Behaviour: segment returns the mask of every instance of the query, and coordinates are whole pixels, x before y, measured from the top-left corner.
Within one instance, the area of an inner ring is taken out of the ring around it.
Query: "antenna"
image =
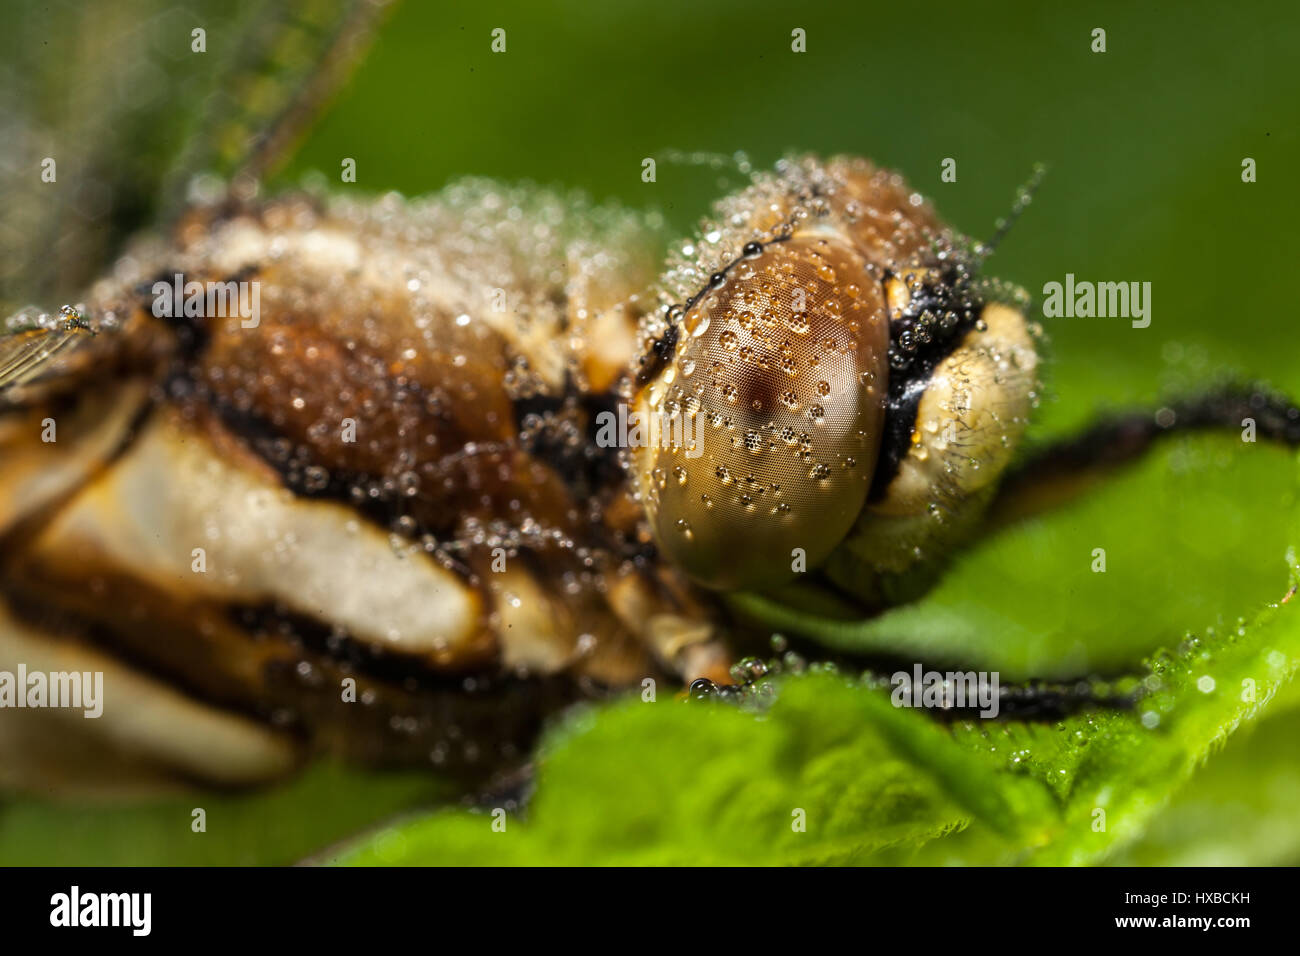
[[[1004,239],[1025,209],[1032,203],[1033,198],[1047,171],[1046,165],[1042,163],[1035,163],[1029,180],[1018,189],[1016,199],[1009,215],[996,221],[994,234],[988,241],[977,244],[975,252],[981,261],[992,255]]]

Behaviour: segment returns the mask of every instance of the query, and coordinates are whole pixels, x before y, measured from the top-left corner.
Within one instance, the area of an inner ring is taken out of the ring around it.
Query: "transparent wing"
[[[95,334],[73,309],[67,306],[57,318],[40,314],[34,309],[25,310],[9,320],[0,341],[0,390],[24,384],[37,376],[62,352]]]
[[[78,0],[22,1],[16,11],[7,11],[0,37],[0,276],[0,321],[26,302],[71,302],[110,264],[130,234],[178,213],[194,175],[210,171],[225,181],[250,181],[274,171],[357,61],[388,3],[383,0],[119,0],[91,5]],[[29,329],[17,315],[3,344],[0,384],[36,377],[59,355],[88,339],[83,330]]]
[[[284,162],[334,93],[341,87],[368,48],[382,17],[397,5],[398,0],[282,0],[278,3],[258,3],[243,27],[222,74],[169,177],[166,212],[176,213],[191,178],[198,173],[214,173],[223,178],[257,182],[275,171]]]

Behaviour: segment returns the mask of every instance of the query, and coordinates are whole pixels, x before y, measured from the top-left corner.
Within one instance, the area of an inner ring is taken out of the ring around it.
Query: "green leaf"
[[[19,797],[0,804],[0,866],[63,865],[288,865],[322,849],[385,817],[446,798],[449,789],[426,773],[374,774],[322,763],[289,783],[273,789],[242,794],[198,793],[142,802],[72,806]],[[191,830],[193,808],[206,810],[206,832],[196,833]]]
[[[1295,759],[1296,741],[1300,736],[1300,684],[1291,682],[1258,725],[1243,728],[1214,759],[1206,763],[1152,823],[1145,833],[1111,859],[1118,865],[1205,866],[1282,865],[1300,860],[1300,815],[1296,807],[1296,794],[1300,792],[1300,767]]]
[[[846,646],[864,632],[890,636],[895,654],[920,648],[969,655],[973,664],[1023,672],[1088,640],[1071,658],[1073,667],[1123,666],[1142,676],[1142,698],[1132,711],[1087,711],[1056,723],[980,720],[943,725],[922,711],[895,708],[884,692],[826,672],[780,679],[777,701],[762,715],[722,704],[630,700],[572,717],[546,738],[534,797],[524,818],[479,813],[445,810],[383,830],[337,857],[348,863],[731,863],[1084,863],[1101,861],[1141,839],[1171,799],[1237,728],[1254,721],[1300,666],[1300,605],[1277,603],[1295,579],[1294,540],[1293,463],[1285,453],[1250,446],[1234,455],[1222,439],[1194,439],[1166,448],[1097,499],[1023,525],[972,549],[927,599],[864,625],[840,626]],[[1093,574],[1087,545],[1099,535],[1125,570]],[[1199,536],[1226,544],[1229,561],[1190,545]],[[1119,520],[1108,508],[1122,499],[1150,505]],[[964,622],[971,618],[1000,629],[989,635]],[[802,811],[806,832],[792,827]]]
[[[1086,863],[1104,859],[1115,847],[1143,835],[1151,819],[1229,733],[1253,716],[1300,665],[1300,634],[1294,609],[1271,609],[1239,635],[1209,639],[1162,664],[1161,686],[1135,713],[1077,716],[1053,726],[1020,723],[966,724],[947,730],[920,712],[893,708],[882,694],[825,674],[786,680],[777,703],[762,718],[722,705],[629,702],[571,721],[551,737],[527,819],[506,817],[504,833],[495,829],[493,814],[448,810],[388,828],[337,857],[340,862],[395,864],[558,864],[1003,863]],[[1288,810],[1281,800],[1290,764],[1279,763],[1272,800],[1277,815]],[[1256,679],[1259,696],[1254,704],[1239,699],[1242,674]],[[1224,682],[1215,692],[1200,689],[1210,673]],[[806,833],[791,829],[797,811],[808,821]],[[1105,830],[1095,827],[1097,809],[1105,810]],[[1143,724],[1148,713],[1162,716],[1154,728]]]

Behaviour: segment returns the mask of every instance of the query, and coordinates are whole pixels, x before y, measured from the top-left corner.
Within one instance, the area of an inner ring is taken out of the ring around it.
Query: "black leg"
[[[1138,692],[1119,692],[1103,682],[1081,679],[1072,681],[1051,682],[1036,680],[998,685],[998,719],[1046,721],[1059,720],[1084,710],[1097,708],[1132,709],[1138,698]],[[707,679],[699,679],[690,684],[689,695],[691,699],[715,698],[736,703],[751,702],[761,705],[774,699],[774,693],[758,694],[758,677],[781,673],[782,667],[775,666],[735,684],[717,684]],[[925,708],[929,714],[940,720],[964,720],[980,718],[981,705],[971,702],[967,704]],[[894,685],[889,672],[878,670],[863,671],[860,679],[865,686],[873,686],[883,693],[888,693]],[[851,673],[854,669],[840,661],[840,671]],[[902,668],[902,672],[910,674],[910,669]]]
[[[1116,469],[1141,457],[1163,436],[1188,431],[1223,431],[1244,434],[1251,420],[1256,440],[1280,443],[1292,448],[1300,447],[1300,409],[1295,402],[1262,385],[1222,387],[1211,392],[1174,401],[1157,409],[1116,413],[1096,421],[1081,434],[1041,448],[1011,470],[1004,479],[989,514],[989,524],[995,527],[1054,507],[1080,493]]]

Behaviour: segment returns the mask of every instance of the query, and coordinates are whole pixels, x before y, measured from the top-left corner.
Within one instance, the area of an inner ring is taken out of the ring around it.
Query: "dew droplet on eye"
[[[738,344],[738,337],[734,331],[726,330],[719,335],[719,342],[726,350],[734,350]]]

